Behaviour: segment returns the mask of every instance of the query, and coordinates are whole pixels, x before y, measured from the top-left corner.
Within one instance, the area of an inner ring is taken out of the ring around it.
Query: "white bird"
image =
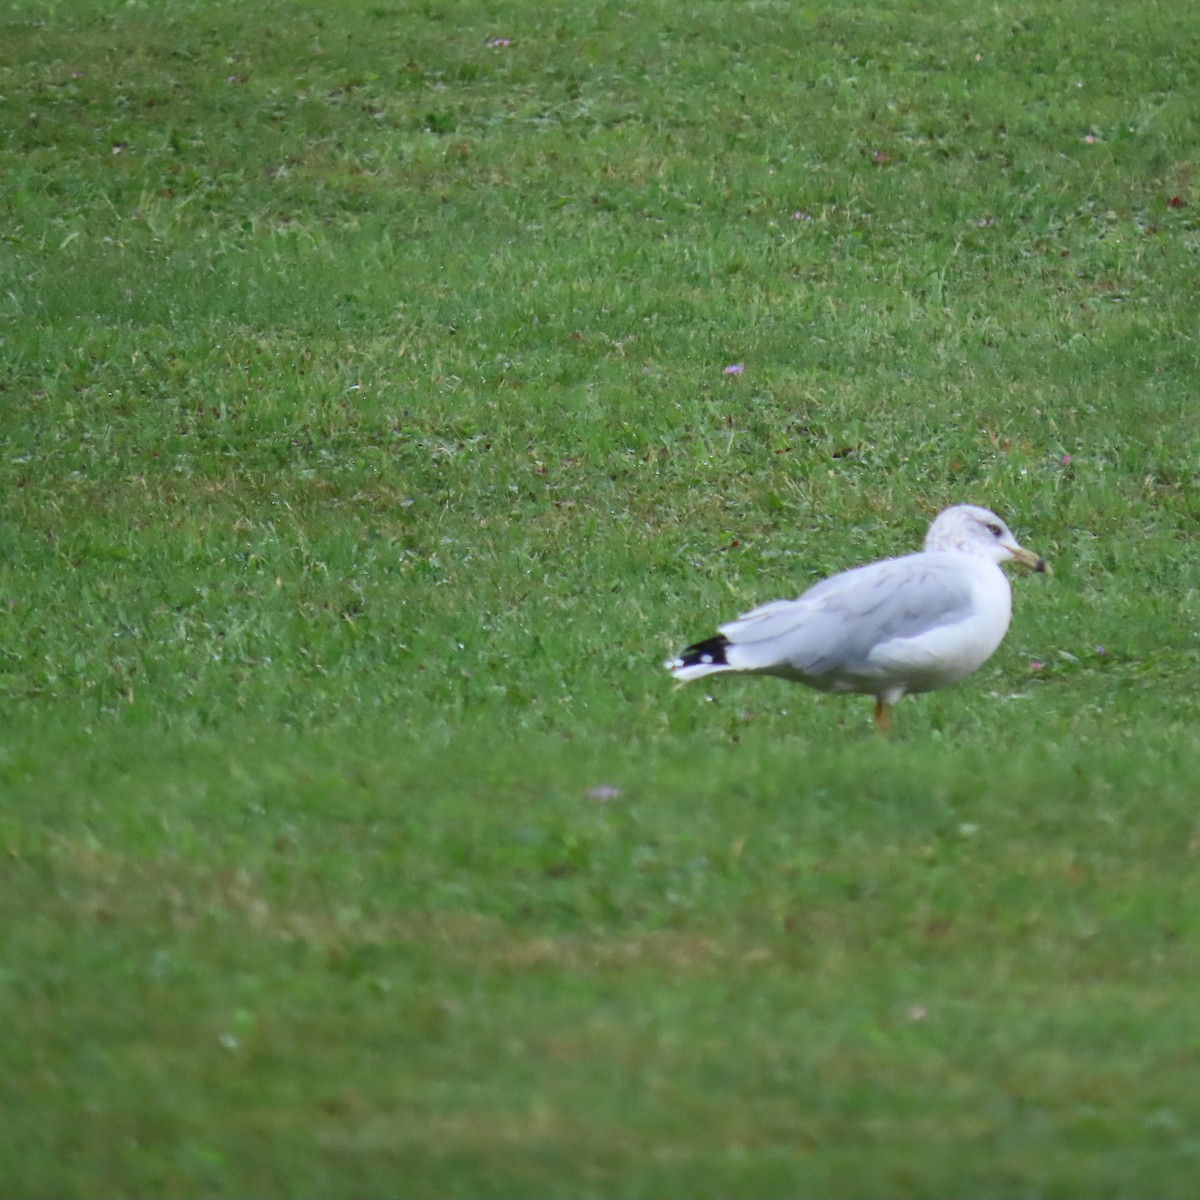
[[[1012,561],[1049,574],[1049,565],[1038,555],[1020,546],[1004,522],[988,509],[963,504],[946,509],[931,523],[921,552],[868,564],[824,579],[796,599],[769,602],[720,627],[718,635],[692,645],[665,664],[680,683],[718,673],[771,674],[831,693],[857,693],[875,696],[874,724],[883,733],[890,727],[892,707],[903,694],[929,691],[955,683],[977,670],[1001,644],[1011,618],[1011,587],[999,564]]]

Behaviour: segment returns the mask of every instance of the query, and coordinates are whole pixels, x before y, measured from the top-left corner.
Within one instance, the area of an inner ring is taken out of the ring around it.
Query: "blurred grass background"
[[[0,9],[0,686],[0,858],[3,1188],[9,1195],[1089,1195],[1174,1194],[1196,1171],[1197,702],[1196,139],[1196,14],[1173,6],[793,5],[284,4],[17,2]],[[1014,580],[1015,621],[998,656],[961,688],[903,702],[889,742],[869,737],[869,704],[754,680],[673,691],[660,660],[725,617],[849,565],[916,547],[933,512],[964,500],[994,506],[1058,574]]]

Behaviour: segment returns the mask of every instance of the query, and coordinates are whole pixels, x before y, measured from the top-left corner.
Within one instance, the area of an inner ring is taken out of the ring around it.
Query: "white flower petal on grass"
[[[769,602],[720,627],[718,635],[693,644],[665,665],[681,683],[716,673],[766,674],[797,681],[824,692],[874,695],[875,722],[882,732],[890,726],[891,708],[902,695],[933,690],[958,682],[978,669],[1000,645],[1011,618],[1011,588],[999,564],[1014,561],[1046,573],[1049,569],[1044,559],[1020,546],[1003,520],[987,509],[964,505],[944,510],[930,526],[922,552],[866,565],[825,579],[796,599]]]
[[[606,784],[602,784],[588,789],[585,794],[590,799],[599,803],[611,803],[620,797],[621,789],[617,786]]]

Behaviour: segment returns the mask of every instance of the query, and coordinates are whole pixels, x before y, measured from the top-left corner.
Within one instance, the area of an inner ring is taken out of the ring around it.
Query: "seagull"
[[[680,683],[720,673],[764,674],[800,682],[823,692],[867,694],[875,697],[874,722],[881,734],[889,730],[893,706],[904,694],[931,691],[960,681],[978,669],[1000,645],[1011,619],[1011,587],[1000,565],[1012,561],[1042,573],[1053,573],[1045,559],[1021,546],[1002,519],[985,508],[961,504],[942,511],[929,527],[922,552],[872,563],[828,577],[795,599],[769,602],[720,627],[719,634],[691,645],[664,665]]]

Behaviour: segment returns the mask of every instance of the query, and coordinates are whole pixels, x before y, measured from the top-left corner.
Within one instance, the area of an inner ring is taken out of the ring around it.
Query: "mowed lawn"
[[[1200,14],[1185,5],[1033,4],[558,3],[9,0],[0,10],[0,1189],[2,1197],[1159,1197],[1191,1194],[1200,1170],[1200,432],[1196,407],[1200,215]],[[675,689],[662,660],[732,615],[854,564],[917,548],[934,512],[960,501],[993,506],[1057,573],[1014,577],[1014,622],[996,657],[960,687],[900,702],[890,738],[874,735],[868,699],[823,697],[775,680],[717,679]]]

